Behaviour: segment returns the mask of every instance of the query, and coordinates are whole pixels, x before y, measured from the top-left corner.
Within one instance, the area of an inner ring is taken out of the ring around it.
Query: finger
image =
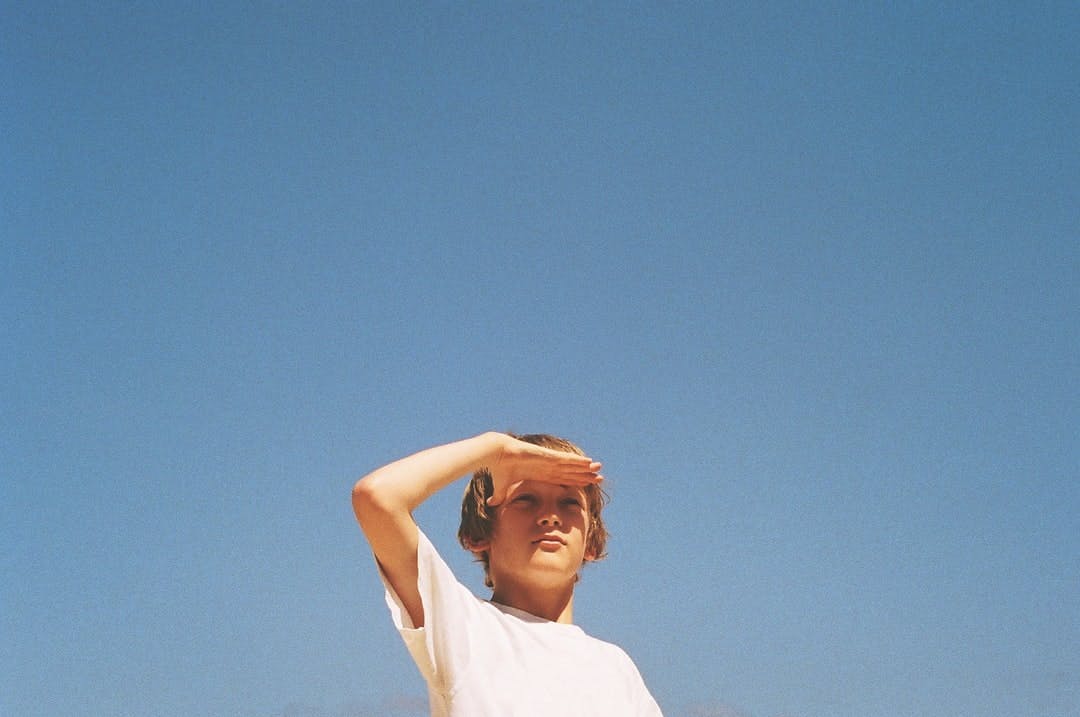
[[[592,459],[586,456],[566,451],[537,446],[538,452],[548,458],[554,459],[562,463],[578,465],[587,465],[593,463]]]
[[[599,473],[586,467],[559,467],[548,470],[540,471],[536,471],[529,474],[530,478],[549,482],[555,480],[565,480],[586,481],[591,480]]]
[[[595,462],[586,466],[569,467],[559,472],[563,475],[574,475],[589,478],[593,477],[599,474],[601,464]]]
[[[565,474],[553,475],[547,478],[545,482],[560,484],[579,486],[584,486],[601,482],[603,480],[603,476],[597,473],[573,473]]]
[[[594,473],[599,471],[603,464],[586,458],[575,461],[561,461],[549,464],[548,469],[553,470],[571,473],[575,472],[582,473]]]

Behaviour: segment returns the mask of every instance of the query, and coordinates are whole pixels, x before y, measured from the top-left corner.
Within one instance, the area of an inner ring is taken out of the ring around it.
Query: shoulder
[[[628,653],[617,644],[582,633],[580,640],[583,647],[582,652],[586,656],[590,685],[601,687],[601,691],[607,694],[612,701],[605,713],[614,713],[630,715],[661,715],[660,711],[645,682],[638,668]],[[617,712],[612,712],[613,707],[617,707]]]
[[[662,717],[662,713],[647,685],[636,664],[627,652],[617,644],[593,638],[607,655],[607,660],[611,673],[612,687],[617,687],[626,703],[623,707],[624,713],[654,717]]]
[[[631,670],[636,674],[637,670],[631,657],[622,647],[615,643],[591,635],[581,630],[578,639],[584,649],[588,650],[592,655],[625,669]]]

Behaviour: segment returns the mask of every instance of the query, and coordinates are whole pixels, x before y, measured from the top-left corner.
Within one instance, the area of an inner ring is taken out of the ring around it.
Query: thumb
[[[502,503],[505,499],[507,491],[503,488],[502,490],[498,485],[494,485],[492,494],[485,501],[487,506],[491,507],[495,507]]]
[[[486,499],[486,504],[490,507],[495,507],[503,503],[508,495],[518,486],[524,481],[518,480],[507,485],[504,481],[498,480],[493,480],[492,495]]]

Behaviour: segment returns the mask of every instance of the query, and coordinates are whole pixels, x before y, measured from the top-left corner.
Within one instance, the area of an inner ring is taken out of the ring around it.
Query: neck
[[[573,584],[566,588],[547,591],[538,591],[534,588],[527,590],[518,590],[511,586],[497,585],[492,596],[493,601],[528,613],[550,621],[566,624],[573,624]]]

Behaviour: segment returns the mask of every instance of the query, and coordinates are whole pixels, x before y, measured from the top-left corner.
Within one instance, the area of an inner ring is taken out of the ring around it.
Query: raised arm
[[[417,584],[418,575],[417,560],[418,529],[411,514],[424,500],[462,476],[486,467],[492,473],[494,494],[489,502],[493,505],[500,503],[512,484],[527,478],[566,484],[582,485],[600,480],[597,471],[601,465],[585,457],[532,445],[501,433],[489,432],[470,438],[424,450],[377,469],[357,482],[352,491],[352,503],[358,521],[385,575],[409,613],[415,628],[424,625],[423,607]]]

